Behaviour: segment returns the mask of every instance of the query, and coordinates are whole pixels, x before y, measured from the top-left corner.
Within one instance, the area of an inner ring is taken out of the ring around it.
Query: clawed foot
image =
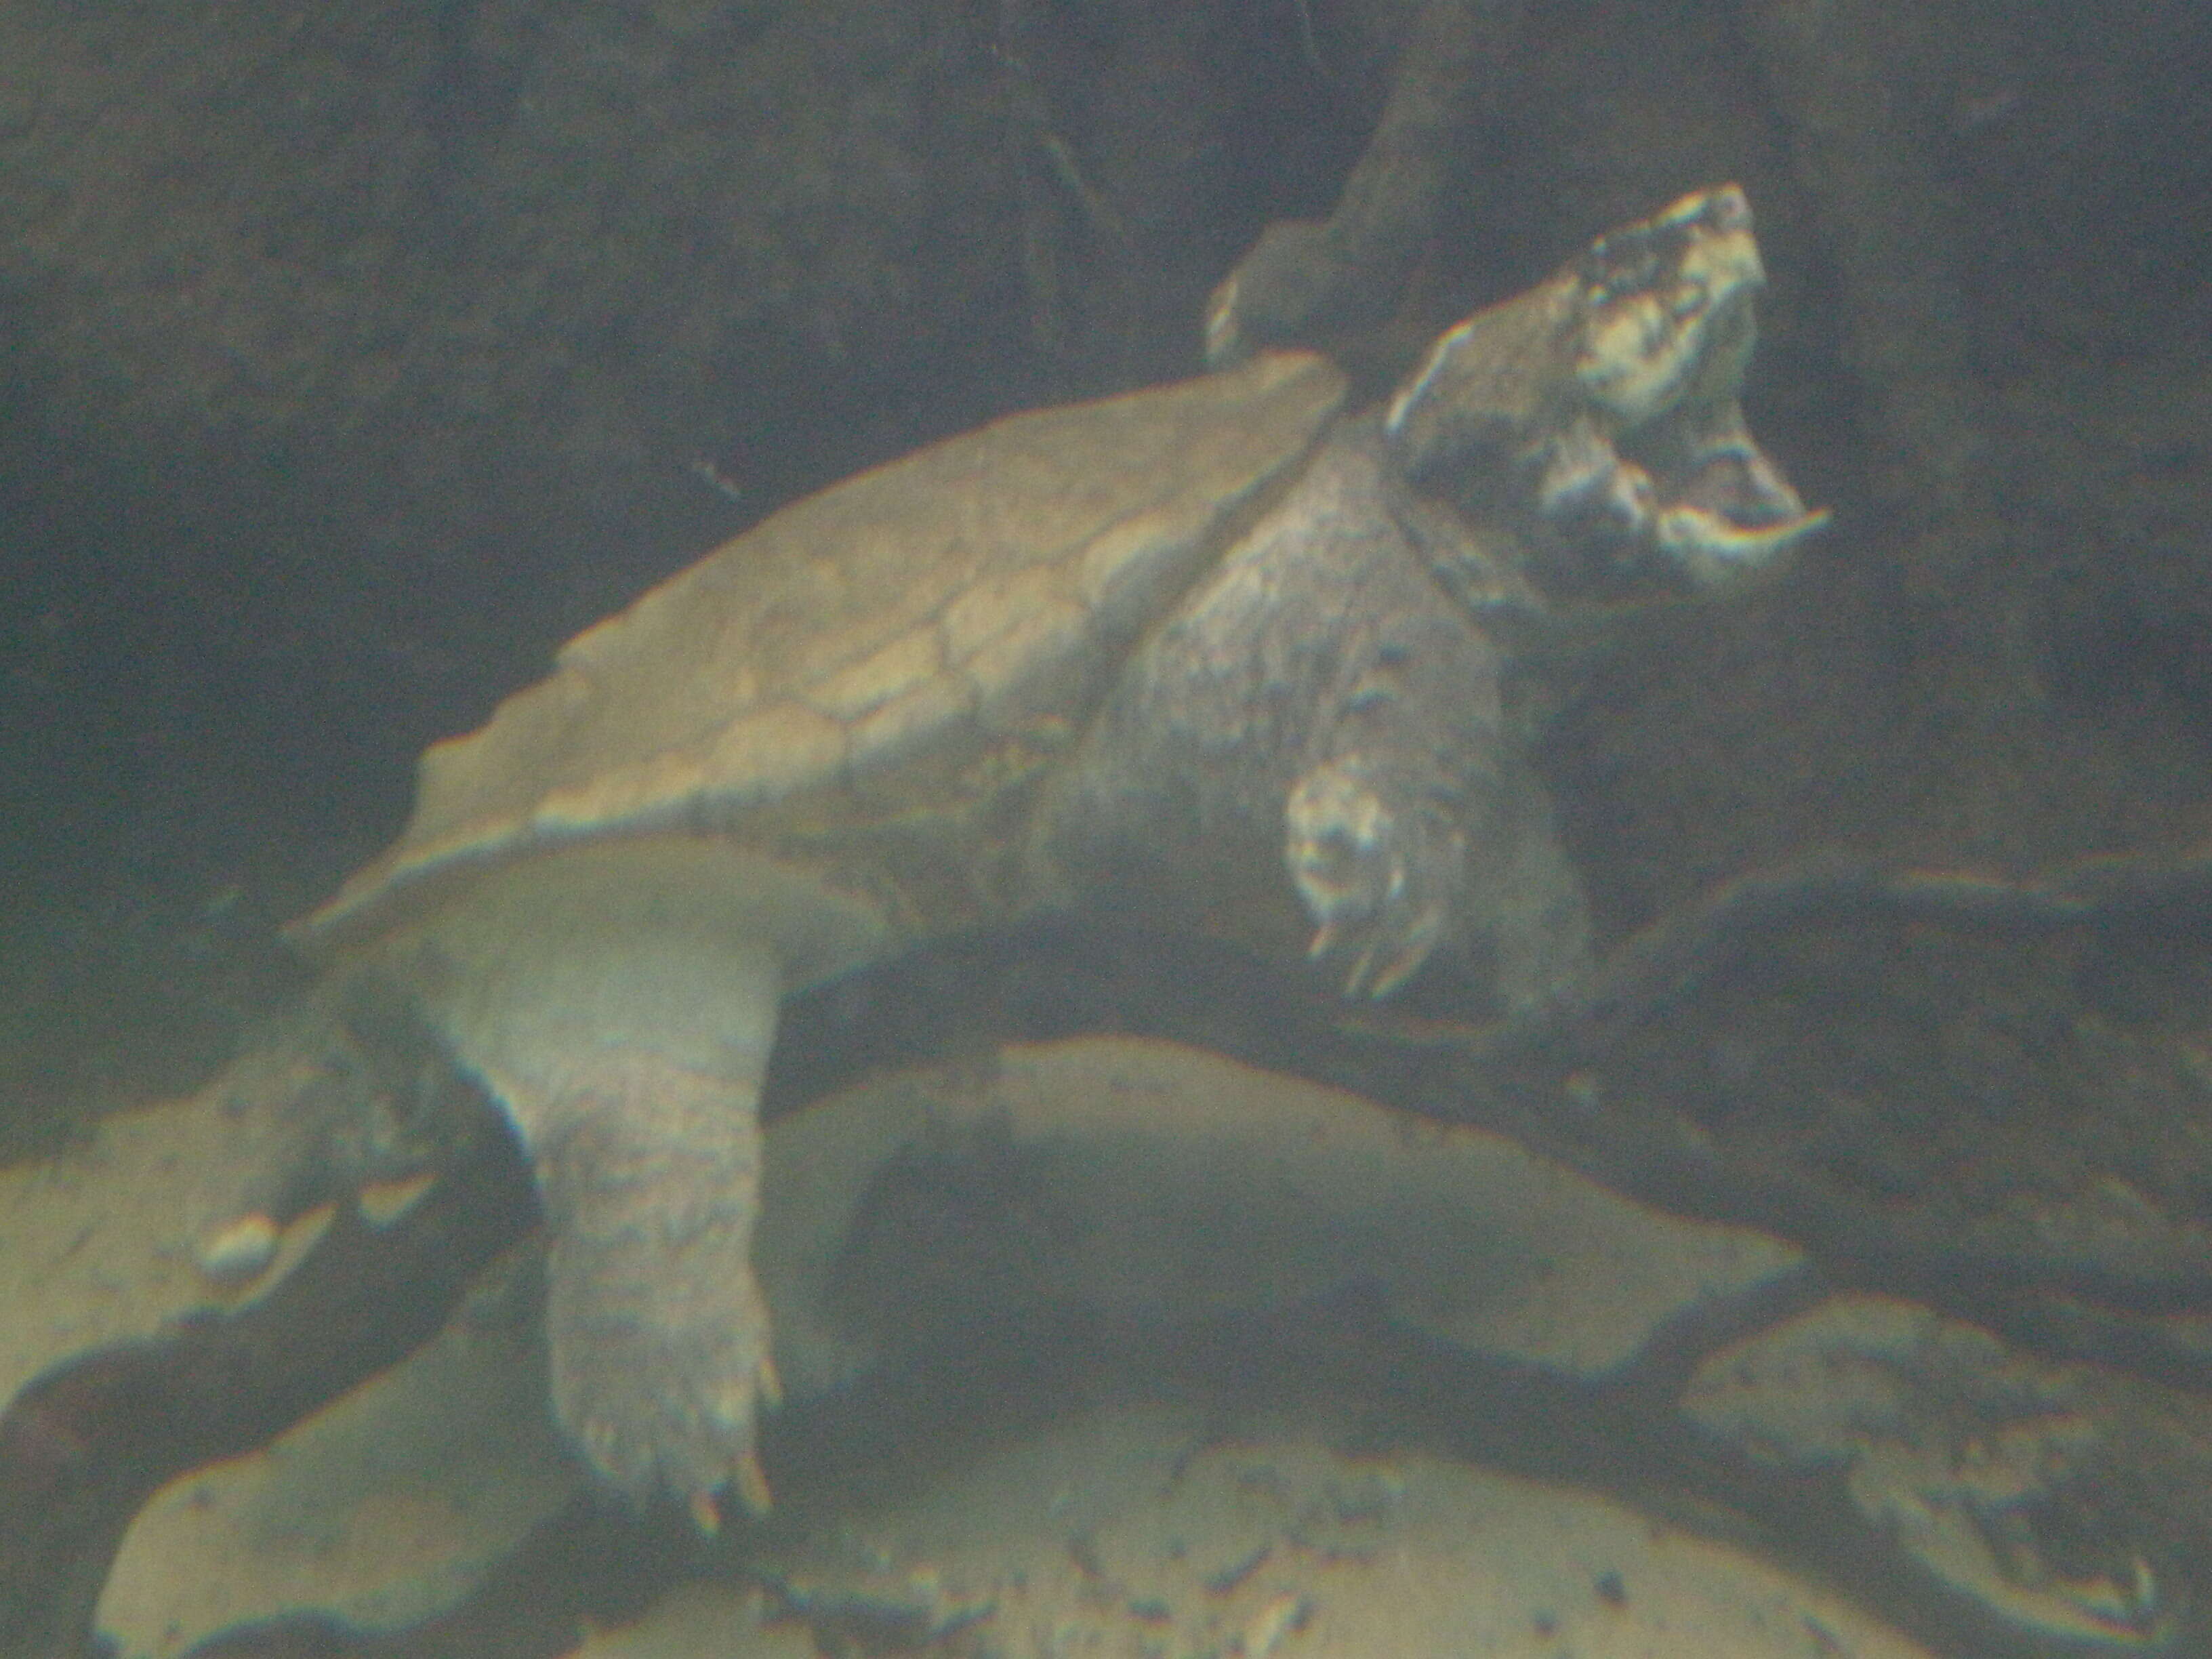
[[[563,1103],[568,1122],[544,1142],[537,1166],[549,1224],[547,1326],[554,1413],[601,1478],[639,1504],[672,1496],[708,1530],[720,1523],[721,1494],[732,1492],[748,1511],[764,1511],[770,1496],[755,1455],[757,1417],[780,1393],[770,1358],[769,1314],[749,1259],[759,1182],[758,1134],[750,1096],[656,1054],[610,1048],[595,1056],[601,1073]]]
[[[769,1353],[767,1310],[749,1271],[718,1282],[660,1285],[640,1296],[634,1284],[611,1296],[623,1279],[565,1262],[556,1243],[550,1267],[549,1323],[553,1405],[556,1417],[602,1478],[638,1503],[671,1495],[685,1504],[703,1531],[714,1531],[723,1517],[723,1494],[733,1493],[746,1512],[757,1515],[769,1508],[770,1492],[754,1450],[759,1407],[775,1405],[781,1392]]]
[[[1285,811],[1285,860],[1293,881],[1318,927],[1308,952],[1312,959],[1345,963],[1344,992],[1349,997],[1386,997],[1419,969],[1443,936],[1448,917],[1448,899],[1462,854],[1455,837],[1395,813],[1374,791],[1340,766],[1329,763],[1308,773],[1289,796]]]

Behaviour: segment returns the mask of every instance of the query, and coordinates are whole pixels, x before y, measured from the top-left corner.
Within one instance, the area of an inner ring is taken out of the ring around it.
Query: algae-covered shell
[[[507,699],[484,727],[426,751],[413,817],[398,842],[297,930],[309,942],[353,942],[432,903],[489,869],[548,852],[668,834],[756,842],[780,863],[860,888],[896,930],[960,920],[989,888],[988,849],[974,844],[1003,792],[1021,787],[1083,724],[1129,647],[1298,470],[1342,400],[1342,377],[1312,354],[1268,354],[1233,372],[1103,400],[1018,415],[892,462],[781,510],[567,645],[552,675]]]

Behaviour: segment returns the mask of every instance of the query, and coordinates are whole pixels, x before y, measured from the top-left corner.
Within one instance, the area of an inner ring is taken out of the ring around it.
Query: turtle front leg
[[[1347,643],[1341,677],[1316,723],[1306,766],[1285,799],[1285,862],[1316,928],[1309,954],[1339,969],[1348,997],[1385,997],[1409,979],[1446,944],[1487,954],[1486,974],[1507,1009],[1523,1009],[1571,984],[1586,965],[1588,924],[1581,890],[1552,835],[1549,803],[1540,783],[1510,741],[1501,701],[1499,650],[1469,618],[1425,591],[1376,605]]]
[[[1572,988],[1589,966],[1589,922],[1581,887],[1551,833],[1548,802],[1534,775],[1516,765],[1507,772],[1518,781],[1484,781],[1476,793],[1492,796],[1483,810],[1455,814],[1467,796],[1376,763],[1376,756],[1354,754],[1316,766],[1301,777],[1285,801],[1285,861],[1316,928],[1308,954],[1341,969],[1346,996],[1385,998],[1409,979],[1447,942],[1486,952],[1487,975],[1507,1012],[1523,1012]]]

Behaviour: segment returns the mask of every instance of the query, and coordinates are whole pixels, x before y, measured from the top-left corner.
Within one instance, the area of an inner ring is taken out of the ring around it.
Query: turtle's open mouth
[[[1630,541],[1668,556],[1696,586],[1705,586],[1765,562],[1826,520],[1825,512],[1812,512],[1748,432],[1735,399],[1757,339],[1753,303],[1765,280],[1746,198],[1731,184],[1689,195],[1648,222],[1600,239],[1577,271],[1584,308],[1574,374],[1601,431],[1609,426],[1619,453],[1610,474],[1595,464],[1589,436],[1553,448],[1546,482],[1554,494],[1564,482],[1579,485],[1582,497],[1601,494]]]
[[[1663,493],[1662,512],[1696,512],[1747,532],[1793,522],[1807,516],[1807,509],[1796,492],[1763,452],[1747,440],[1719,447],[1703,456],[1674,491]]]
[[[1704,454],[1675,492],[1662,492],[1653,525],[1653,540],[1659,550],[1678,561],[1697,585],[1706,585],[1769,560],[1790,544],[1826,524],[1827,509],[1810,510],[1771,461],[1746,435]]]

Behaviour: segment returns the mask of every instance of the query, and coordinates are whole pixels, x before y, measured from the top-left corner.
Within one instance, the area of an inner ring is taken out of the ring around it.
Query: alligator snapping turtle
[[[1535,1003],[1576,977],[1588,953],[1581,892],[1553,838],[1544,793],[1509,741],[1486,606],[1540,606],[1546,579],[1571,557],[1583,583],[1672,577],[1686,586],[1758,564],[1817,522],[1746,435],[1735,404],[1761,273],[1742,193],[1724,185],[1609,236],[1543,286],[1452,330],[1382,415],[1343,416],[1340,374],[1313,355],[1272,355],[1188,383],[1009,418],[873,471],[781,511],[566,646],[549,678],[510,697],[482,729],[425,753],[413,817],[397,842],[294,931],[337,969],[401,985],[512,1121],[532,1164],[549,1226],[549,1339],[555,1412],[603,1478],[641,1500],[667,1491],[708,1520],[721,1488],[767,1503],[752,1450],[757,1404],[776,1393],[766,1313],[749,1262],[761,1146],[755,1108],[782,996],[925,938],[1073,904],[1146,908],[1277,946],[1304,939],[1354,996],[1387,994],[1442,948],[1465,953],[1507,1008]],[[1461,506],[1415,493],[1411,478],[1449,480]]]

